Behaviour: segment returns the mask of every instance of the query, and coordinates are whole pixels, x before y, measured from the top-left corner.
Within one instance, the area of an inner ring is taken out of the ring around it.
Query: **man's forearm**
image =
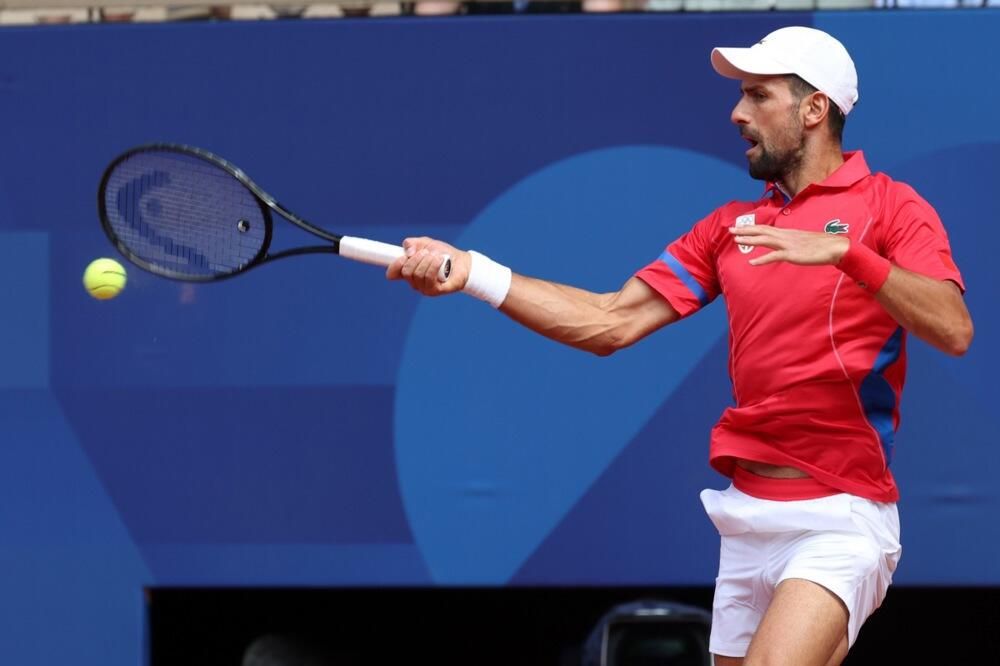
[[[875,296],[891,316],[904,328],[942,351],[954,355],[963,355],[971,342],[973,331],[972,322],[958,288],[954,283],[930,278],[893,265],[888,277]]]
[[[527,328],[558,342],[601,355],[608,355],[622,344],[621,321],[608,307],[615,294],[598,294],[574,287],[515,274],[512,277],[510,291],[500,307],[502,312]]]
[[[387,268],[387,279],[405,279],[417,290],[428,296],[438,296],[463,291],[492,305],[520,324],[555,341],[600,355],[606,355],[635,342],[654,331],[679,319],[680,315],[666,299],[637,277],[631,277],[619,291],[600,294],[565,285],[515,274],[509,269],[478,253],[463,251],[446,243],[427,238],[414,238],[403,241],[407,252]],[[444,255],[452,258],[451,276],[442,283],[437,277]]]

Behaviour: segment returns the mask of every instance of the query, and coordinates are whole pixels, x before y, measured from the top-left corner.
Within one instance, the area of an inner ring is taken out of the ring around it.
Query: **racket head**
[[[202,149],[180,144],[156,143],[133,148],[116,158],[104,171],[98,192],[98,211],[103,229],[120,253],[134,264],[157,275],[182,281],[203,282],[228,278],[265,261],[272,236],[271,211],[259,194],[259,188],[239,169],[222,158]]]

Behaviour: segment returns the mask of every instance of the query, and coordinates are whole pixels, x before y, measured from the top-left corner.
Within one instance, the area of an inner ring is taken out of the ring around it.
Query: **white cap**
[[[718,73],[728,78],[741,79],[749,75],[770,75],[795,74],[829,97],[846,116],[858,100],[858,79],[854,63],[844,46],[837,40],[825,32],[811,28],[794,26],[782,28],[771,33],[750,48],[737,48],[723,47],[712,49],[711,58],[713,66]]]

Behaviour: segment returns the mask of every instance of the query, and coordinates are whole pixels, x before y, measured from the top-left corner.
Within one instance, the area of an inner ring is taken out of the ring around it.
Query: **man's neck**
[[[810,184],[823,182],[845,162],[840,145],[831,145],[830,147],[821,151],[807,151],[807,154],[799,168],[795,172],[785,176],[777,183],[782,191],[790,198],[795,196]]]

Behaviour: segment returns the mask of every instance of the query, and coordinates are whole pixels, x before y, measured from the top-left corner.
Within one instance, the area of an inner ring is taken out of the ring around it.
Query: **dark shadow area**
[[[713,592],[707,588],[437,588],[254,589],[152,589],[148,591],[151,666],[186,666],[240,664],[249,646],[260,637],[292,638],[295,648],[277,641],[278,649],[300,649],[335,666],[429,662],[440,666],[474,663],[478,665],[565,666],[580,664],[583,642],[604,613],[617,604],[645,598],[658,598],[709,608]],[[877,663],[977,663],[982,655],[1000,652],[1000,588],[894,588],[880,610],[870,619],[845,664],[852,666]],[[257,645],[259,655],[267,652],[276,641],[270,638]]]

